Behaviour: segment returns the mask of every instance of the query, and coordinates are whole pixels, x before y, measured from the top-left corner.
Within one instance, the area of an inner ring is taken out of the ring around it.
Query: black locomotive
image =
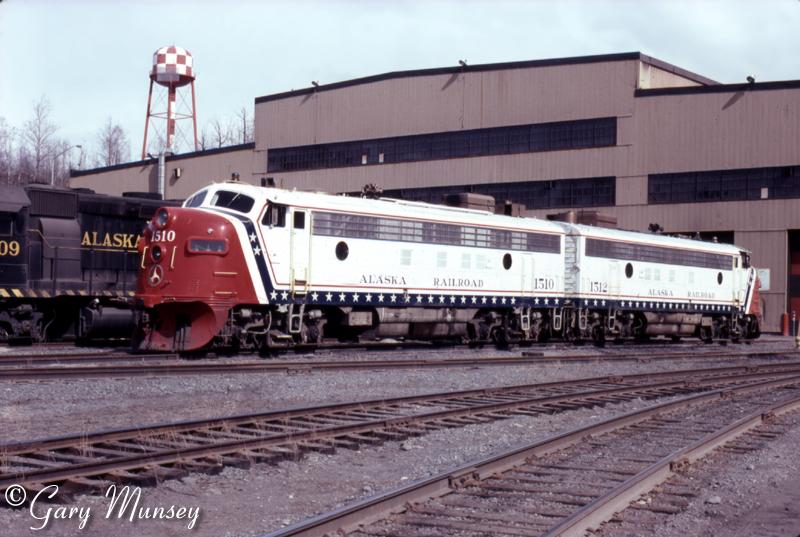
[[[172,203],[161,201],[160,196],[144,193],[126,193],[121,197],[101,195],[85,189],[68,190],[39,185],[23,186],[0,186],[0,341],[35,342],[63,340],[103,340],[128,339],[135,319],[131,308],[139,262],[137,244],[143,228],[158,208]]]

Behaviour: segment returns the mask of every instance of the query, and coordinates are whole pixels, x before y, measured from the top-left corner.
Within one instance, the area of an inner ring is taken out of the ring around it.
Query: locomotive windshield
[[[208,190],[202,190],[196,194],[191,197],[185,202],[184,207],[198,207],[202,204],[205,199]]]
[[[255,202],[253,198],[236,192],[222,190],[218,190],[214,195],[211,201],[211,205],[218,207],[231,209],[238,212],[247,213],[251,210]]]
[[[750,256],[749,254],[745,252],[741,252],[742,268],[748,268],[751,266],[750,263]]]

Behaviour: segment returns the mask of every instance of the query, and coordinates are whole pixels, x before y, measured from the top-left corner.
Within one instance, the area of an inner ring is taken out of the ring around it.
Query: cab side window
[[[286,218],[287,206],[269,203],[267,210],[262,220],[262,225],[270,227],[286,227]]]
[[[750,268],[750,258],[749,254],[742,252],[741,255],[742,264],[742,268]]]
[[[294,224],[294,229],[305,229],[305,212],[294,212],[293,220]]]

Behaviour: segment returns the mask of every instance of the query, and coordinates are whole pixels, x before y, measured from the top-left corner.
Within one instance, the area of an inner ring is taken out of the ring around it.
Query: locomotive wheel
[[[510,346],[510,342],[508,333],[506,327],[498,327],[493,333],[493,338],[496,346],[500,349],[507,350]]]
[[[703,326],[700,330],[700,338],[704,343],[709,344],[713,342],[713,335],[712,328],[707,326]]]
[[[606,339],[605,338],[605,332],[604,328],[602,324],[597,324],[592,329],[592,339],[595,346],[600,347],[604,347]]]

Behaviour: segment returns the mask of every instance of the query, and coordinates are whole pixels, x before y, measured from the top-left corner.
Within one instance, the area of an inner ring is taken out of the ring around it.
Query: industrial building
[[[212,181],[225,180],[238,171],[242,180],[258,184],[269,176],[281,187],[355,193],[370,182],[394,197],[440,202],[445,194],[475,192],[526,206],[523,215],[542,217],[572,209],[589,209],[616,216],[618,227],[643,231],[656,222],[668,233],[700,234],[750,249],[762,279],[763,328],[777,332],[784,312],[800,311],[800,80],[723,84],[639,53],[450,67],[389,73],[255,98],[255,143],[166,157],[165,197],[182,198]],[[71,185],[110,194],[156,190],[158,161],[151,159],[111,167],[72,172]]]

